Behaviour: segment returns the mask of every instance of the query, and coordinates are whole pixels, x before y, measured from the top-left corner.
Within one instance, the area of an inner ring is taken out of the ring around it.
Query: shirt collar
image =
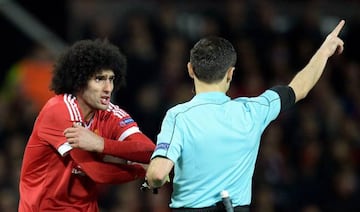
[[[213,100],[220,101],[231,100],[229,99],[231,98],[224,93],[222,92],[203,92],[205,93],[200,93],[195,95],[193,99],[198,100],[208,100],[215,101]]]

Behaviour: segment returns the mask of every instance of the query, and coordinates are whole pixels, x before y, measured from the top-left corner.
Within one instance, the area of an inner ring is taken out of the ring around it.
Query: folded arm
[[[108,163],[101,161],[96,157],[96,153],[90,152],[75,148],[70,151],[70,156],[80,167],[86,174],[88,176],[96,183],[117,184],[129,182],[138,179],[144,178],[146,170],[142,166],[138,164],[122,164]]]
[[[79,125],[74,125],[68,128],[63,132],[69,144],[73,148],[79,148],[88,151],[92,152],[96,152],[121,158],[127,160],[140,163],[149,163],[152,154],[155,148],[155,144],[144,133],[138,132],[132,134],[128,136],[122,141],[104,138],[83,127]]]
[[[143,163],[148,164],[150,161],[151,156],[155,148],[155,144],[145,135],[141,133],[136,133],[129,136],[124,140],[120,142],[118,141],[104,138],[104,147],[101,153],[111,155],[135,162]]]

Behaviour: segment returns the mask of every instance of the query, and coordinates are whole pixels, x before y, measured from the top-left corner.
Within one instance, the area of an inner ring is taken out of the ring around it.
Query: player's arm
[[[105,138],[103,138],[103,149],[98,150],[104,154],[111,155],[125,159],[130,161],[148,164],[150,161],[151,156],[155,148],[155,145],[150,138],[149,138],[144,134],[140,132],[135,133],[130,135],[126,137],[123,141],[119,141]]]
[[[331,33],[329,33],[325,40],[306,66],[299,72],[295,76],[289,84],[290,88],[291,86],[296,96],[296,102],[306,97],[308,93],[314,86],[317,82],[322,74],[329,57],[331,57],[335,52],[342,53],[343,49],[343,42],[338,36],[346,21],[342,20],[334,29]]]
[[[141,165],[137,164],[122,164],[108,163],[100,161],[96,158],[96,154],[83,150],[75,148],[70,151],[70,156],[93,181],[97,183],[116,184],[129,182],[137,179],[141,179],[145,177],[145,169]]]
[[[53,108],[49,108],[45,111],[43,111],[38,119],[38,124],[36,129],[37,135],[41,141],[53,146],[63,158],[71,157],[92,180],[98,183],[119,183],[128,182],[140,178],[144,178],[145,174],[145,170],[141,165],[135,164],[130,165],[122,164],[114,164],[102,162],[96,153],[86,151],[74,148],[70,145],[63,133],[63,129],[64,129],[72,125],[70,118],[65,115],[59,115],[62,111],[67,110],[65,106],[54,105]]]
[[[64,132],[64,134],[71,147],[75,148],[79,148],[88,151],[103,153],[103,154],[110,155],[134,162],[145,163],[149,163],[152,154],[155,148],[155,144],[144,134],[140,132],[136,132],[132,133],[125,137],[122,141],[105,138],[97,135],[91,131],[79,125],[74,124],[73,127],[67,128]]]

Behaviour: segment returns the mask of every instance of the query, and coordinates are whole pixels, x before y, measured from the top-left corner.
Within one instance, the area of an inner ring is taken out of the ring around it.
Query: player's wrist
[[[101,153],[104,151],[104,138],[103,138],[99,136],[99,137],[96,147],[95,151]]]

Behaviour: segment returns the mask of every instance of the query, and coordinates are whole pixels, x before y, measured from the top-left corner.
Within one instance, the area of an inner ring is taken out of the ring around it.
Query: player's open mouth
[[[108,105],[110,102],[110,97],[101,97],[101,103],[105,105]]]

